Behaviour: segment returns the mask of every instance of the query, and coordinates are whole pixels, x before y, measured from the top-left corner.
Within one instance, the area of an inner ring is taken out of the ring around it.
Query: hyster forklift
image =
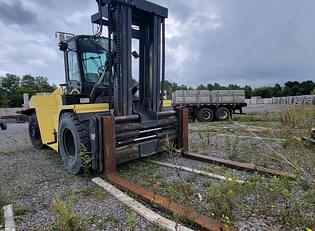
[[[145,157],[162,152],[163,142],[170,141],[179,149],[185,146],[181,122],[185,110],[178,108],[173,108],[170,101],[163,101],[163,86],[165,77],[165,19],[168,15],[168,9],[144,0],[97,0],[98,6],[98,12],[91,17],[92,23],[96,24],[98,30],[92,35],[74,35],[57,31],[60,39],[59,48],[64,54],[65,76],[65,83],[50,95],[37,95],[32,97],[28,109],[22,113],[29,116],[29,134],[33,145],[37,148],[43,148],[47,146],[59,152],[68,171],[73,174],[79,174],[82,169],[81,158],[82,153],[91,153],[92,169],[98,172],[109,171],[113,165]],[[102,37],[103,28],[107,28],[107,37]],[[132,51],[133,44],[137,44],[138,51]],[[134,72],[139,76],[132,76]]]

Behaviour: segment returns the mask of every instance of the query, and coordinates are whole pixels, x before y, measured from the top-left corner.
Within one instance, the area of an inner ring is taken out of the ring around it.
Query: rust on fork
[[[259,173],[272,175],[279,176],[288,177],[292,179],[296,179],[297,177],[298,176],[294,173],[290,172],[285,172],[277,170],[267,168],[255,165],[255,164],[246,163],[230,160],[214,157],[207,156],[200,154],[189,152],[182,152],[182,156],[186,158],[194,159],[196,160],[224,166],[241,170],[253,171],[257,171]]]
[[[133,193],[137,196],[149,202],[157,205],[168,210],[177,214],[184,218],[197,224],[204,229],[214,231],[233,231],[237,229],[230,226],[225,225],[222,223],[216,220],[189,209],[181,204],[174,202],[170,199],[162,196],[154,192],[148,190],[134,183],[127,180],[115,173],[107,175],[107,179],[116,185],[123,190],[127,190]]]
[[[104,174],[107,180],[116,185],[122,190],[131,192],[143,199],[179,215],[184,218],[198,225],[204,229],[214,231],[233,231],[237,229],[232,226],[228,226],[224,224],[217,220],[211,218],[189,209],[186,207],[154,192],[148,190],[143,187],[136,184],[124,178],[117,174],[116,169],[116,161],[115,157],[116,153],[115,140],[115,122],[112,116],[106,116],[102,118],[103,128],[103,138],[104,146],[103,150],[104,160]],[[187,111],[184,110],[180,112],[184,126],[188,118]],[[188,142],[184,139],[188,134],[188,129],[187,125],[182,128],[183,135],[183,142]]]

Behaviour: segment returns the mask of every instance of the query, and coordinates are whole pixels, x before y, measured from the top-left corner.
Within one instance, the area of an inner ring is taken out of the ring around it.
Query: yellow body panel
[[[60,115],[65,111],[72,111],[78,114],[83,113],[104,112],[109,111],[109,104],[105,103],[95,104],[86,104],[64,105],[62,103],[62,99],[63,89],[59,88],[49,95],[37,95],[32,97],[30,101],[30,108],[34,108],[36,113],[42,140],[43,144],[46,144],[52,148],[58,151],[57,136]]]
[[[163,107],[172,107],[172,100],[163,100]]]

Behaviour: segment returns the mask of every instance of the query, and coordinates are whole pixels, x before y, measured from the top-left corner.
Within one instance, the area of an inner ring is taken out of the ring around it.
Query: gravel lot
[[[88,230],[159,230],[154,226],[137,215],[135,224],[130,224],[131,211],[111,196],[102,191],[87,178],[72,176],[67,173],[58,154],[51,150],[37,150],[32,147],[28,137],[27,124],[21,124],[9,123],[7,131],[0,131],[0,197],[8,203],[12,203],[16,211],[18,230],[54,230],[54,215],[52,207],[54,199],[59,198],[67,204],[71,209],[89,222]],[[264,142],[274,149],[291,157],[296,157],[297,161],[304,160],[306,153],[314,156],[314,149],[310,148],[300,149],[287,147],[291,142],[277,140],[263,141],[242,137],[254,135],[246,130],[239,130],[234,122],[215,122],[213,123],[190,123],[190,149],[208,155],[254,163],[280,170],[293,171],[291,167],[269,157],[276,157],[267,147]],[[118,167],[118,169],[123,176],[148,188],[196,210],[206,215],[218,218],[217,214],[213,214],[213,204],[207,200],[209,190],[221,187],[231,187],[231,185],[222,185],[216,180],[181,171],[146,163],[142,161],[136,161]],[[235,219],[233,223],[239,230],[288,230],[288,226],[283,225],[269,215],[244,214],[234,209],[231,214]],[[207,171],[242,180],[250,179],[254,174],[186,159],[176,155],[163,155],[151,157],[153,159]],[[260,127],[281,128],[281,123],[269,118],[271,113],[277,114],[283,108],[276,105],[251,106],[246,109],[250,114],[262,115],[263,119],[268,117],[270,121],[256,121],[257,117],[236,117],[236,123]],[[246,210],[251,211],[250,205],[256,204],[254,195],[245,198],[239,205]],[[294,184],[293,201],[301,201],[304,192],[296,183],[289,183]],[[189,226],[186,222],[175,216],[151,207],[153,209],[175,221],[179,221]],[[257,135],[278,138],[283,138],[282,134],[271,132],[262,132]],[[266,185],[270,183],[270,177],[259,176],[259,181]],[[313,174],[315,173],[311,160],[310,163],[305,163],[305,168]],[[309,217],[315,214],[315,201],[314,206],[304,213]],[[295,227],[291,230],[304,230],[305,227]],[[219,217],[228,223],[225,217]],[[192,229],[199,229],[191,225]],[[225,133],[232,136],[224,136]],[[232,185],[232,189],[238,188]]]
[[[53,198],[59,197],[69,205],[71,209],[90,221],[89,230],[128,230],[128,216],[131,211],[111,196],[99,191],[97,187],[90,180],[70,175],[64,169],[64,167],[57,153],[48,149],[44,150],[37,150],[32,147],[28,137],[27,124],[19,124],[9,123],[7,131],[0,131],[0,196],[4,197],[7,203],[12,203],[14,207],[21,215],[17,216],[16,221],[18,230],[53,230],[53,218],[51,208]],[[155,228],[154,226],[141,217],[137,217],[137,221],[132,230],[151,230]]]

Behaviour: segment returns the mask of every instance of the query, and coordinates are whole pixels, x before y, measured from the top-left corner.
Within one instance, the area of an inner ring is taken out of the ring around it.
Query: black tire
[[[25,123],[26,121],[26,117],[23,115],[18,115],[16,118],[16,122],[19,123]]]
[[[215,113],[216,117],[216,119],[220,121],[229,120],[231,118],[231,114],[230,110],[224,107],[221,107],[217,109]]]
[[[6,130],[7,129],[7,125],[4,123],[0,123],[1,127],[0,125],[1,129],[2,130]]]
[[[83,150],[82,149],[82,145],[90,152],[89,129],[89,121],[80,122],[77,116],[73,113],[65,113],[61,115],[59,126],[58,137],[58,143],[59,151],[65,166],[69,173],[76,175],[80,173],[82,168],[80,154]]]
[[[42,149],[45,147],[43,143],[42,144],[42,140],[41,136],[38,122],[37,117],[35,112],[31,114],[29,118],[29,134],[32,145],[37,149]]]
[[[213,111],[209,108],[201,108],[203,109],[199,109],[197,113],[197,117],[198,121],[203,122],[209,122],[213,120],[214,114],[213,116]]]

